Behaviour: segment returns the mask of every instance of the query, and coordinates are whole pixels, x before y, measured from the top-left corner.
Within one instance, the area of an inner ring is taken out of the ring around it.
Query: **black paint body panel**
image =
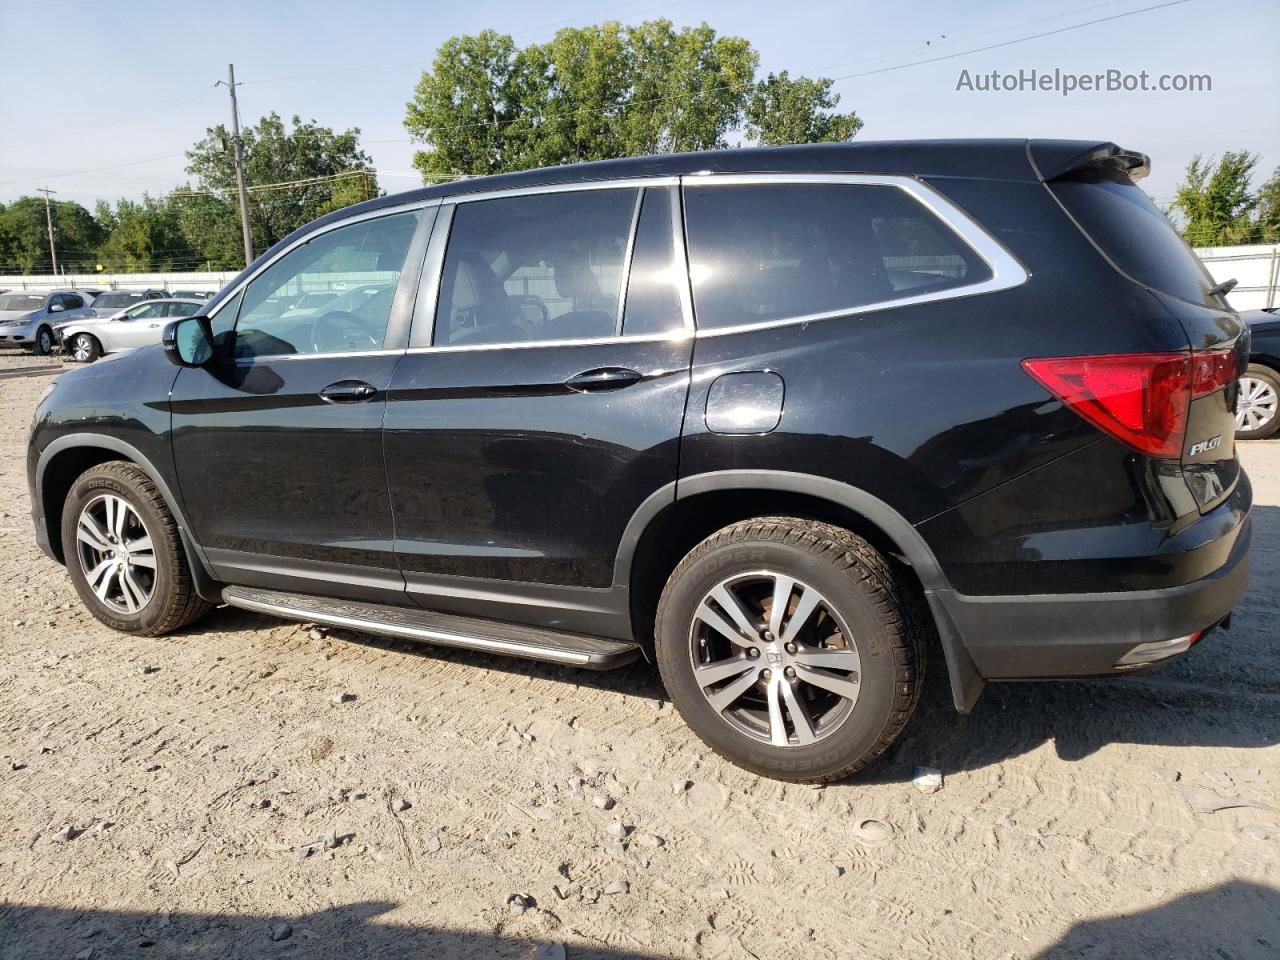
[[[413,606],[626,640],[635,629],[635,551],[687,499],[731,492],[786,493],[828,503],[865,519],[916,572],[942,635],[958,707],[969,708],[984,677],[1071,675],[1104,671],[1124,647],[1220,620],[1245,587],[1251,493],[1230,441],[1180,461],[1144,457],[1104,435],[1049,394],[1020,367],[1024,358],[1235,347],[1243,356],[1249,345],[1237,315],[1162,295],[1125,277],[1067,216],[1030,162],[1026,141],[835,145],[646,158],[478,179],[370,201],[307,225],[285,243],[344,216],[481,190],[713,172],[861,172],[914,176],[964,210],[1025,268],[1026,282],[997,291],[713,335],[457,350],[403,349],[420,262],[405,267],[395,349],[376,355],[272,360],[178,371],[154,348],[67,373],[37,410],[28,465],[38,537],[52,553],[49,489],[68,447],[114,437],[107,455],[139,459],[169,493],[201,566],[222,582]],[[1213,437],[1232,416],[1233,387],[1194,401],[1188,444]],[[614,389],[580,392],[565,383],[582,372],[614,367],[639,371],[641,379]],[[1044,141],[1035,146],[1041,165],[1063,170],[1097,145]],[[366,403],[332,404],[317,397],[326,384],[361,379],[378,390]],[[1119,596],[1132,602],[1122,628],[1093,643],[1079,625],[1105,623]],[[418,302],[412,325],[417,337],[432,305]],[[728,429],[737,408],[750,429]],[[1254,351],[1267,349],[1264,331],[1255,331]]]

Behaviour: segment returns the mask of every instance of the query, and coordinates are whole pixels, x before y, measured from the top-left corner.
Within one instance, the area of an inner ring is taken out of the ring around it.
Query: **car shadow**
[[[380,922],[379,918],[400,906],[394,902],[357,902],[299,915],[259,915],[251,916],[188,912],[143,912],[12,905],[0,906],[0,960],[63,960],[70,957],[241,958],[304,956],[311,958],[447,958],[451,960],[529,960],[542,944],[559,942],[553,933],[545,939]],[[574,944],[569,949],[574,960],[657,960],[659,955]],[[558,926],[553,916],[542,915],[542,929]],[[550,951],[549,958],[565,954]],[[518,918],[511,926],[523,926]]]
[[[1104,679],[988,684],[972,714],[960,717],[953,710],[945,663],[936,649],[927,660],[924,690],[915,716],[892,749],[876,763],[849,780],[849,784],[909,781],[916,765],[936,767],[947,773],[985,768],[1053,742],[1060,760],[1077,761],[1112,743],[1126,743],[1158,746],[1261,748],[1280,743],[1280,645],[1275,642],[1272,624],[1280,613],[1280,599],[1269,588],[1280,581],[1280,507],[1256,506],[1253,513],[1255,545],[1250,589],[1236,611],[1230,631],[1217,631],[1174,663],[1148,673]],[[667,700],[655,666],[643,660],[617,670],[598,672],[509,658],[348,631],[332,631],[335,640],[396,653],[585,686],[623,696]],[[186,632],[211,635],[223,630],[265,630],[278,627],[283,621],[226,607]],[[1258,548],[1275,543],[1276,550]]]
[[[8,904],[0,908],[0,960],[59,960],[74,956],[171,958],[304,956],[318,960],[357,957],[362,959],[428,957],[440,960],[524,960],[565,955],[553,948],[541,953],[538,948],[561,942],[554,932],[535,938],[517,933],[460,931],[430,926],[394,924],[379,920],[399,905],[385,900],[347,904],[300,915],[233,915],[213,913],[82,909]],[[1084,920],[1073,925],[1058,941],[1036,955],[1035,960],[1133,960],[1155,957],[1229,957],[1233,960],[1261,960],[1275,956],[1280,942],[1280,890],[1246,881],[1236,880],[1183,895],[1149,909]],[[566,952],[575,960],[660,960],[660,954],[570,943]],[[544,930],[559,926],[554,914],[541,914],[537,925]],[[524,924],[518,917],[507,927],[519,929]]]
[[[1208,889],[1187,894],[1147,910],[1081,921],[1072,926],[1058,942],[1035,956],[1034,960],[1082,960],[1086,958],[1121,960],[1144,958],[1230,958],[1234,960],[1262,960],[1280,955],[1280,890],[1236,879]]]

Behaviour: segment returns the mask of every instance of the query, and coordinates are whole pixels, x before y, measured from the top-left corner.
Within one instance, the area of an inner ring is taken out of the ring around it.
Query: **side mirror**
[[[55,303],[50,305],[49,310],[50,313],[64,312],[66,308],[62,303]]]
[[[176,320],[167,324],[163,332],[162,341],[164,351],[171,363],[183,367],[202,367],[213,357],[213,338],[209,318],[201,316],[192,316]]]

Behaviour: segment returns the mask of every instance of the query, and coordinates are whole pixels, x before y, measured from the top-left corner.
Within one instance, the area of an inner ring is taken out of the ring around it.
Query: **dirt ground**
[[[681,723],[647,664],[601,675],[329,632],[225,608],[178,635],[144,640],[110,632],[81,608],[62,569],[37,551],[28,517],[24,446],[32,409],[59,361],[0,355],[0,917],[0,958],[378,957],[701,958],[1274,958],[1280,955],[1280,645],[1276,645],[1280,576],[1280,443],[1250,444],[1242,451],[1256,494],[1253,584],[1232,625],[1165,670],[1126,680],[989,686],[972,717],[955,716],[936,661],[919,714],[887,760],[850,782],[817,790],[760,780],[712,756]],[[915,765],[941,768],[945,787],[927,796],[910,783]],[[871,817],[892,827],[887,844],[863,846],[856,826]],[[1189,801],[1215,795],[1254,804],[1205,813]],[[609,833],[615,820],[632,830],[623,841]]]

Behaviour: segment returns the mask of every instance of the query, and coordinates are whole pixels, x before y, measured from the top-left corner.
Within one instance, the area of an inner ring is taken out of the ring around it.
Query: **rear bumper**
[[[1125,674],[1162,662],[1168,658],[1121,663],[1136,647],[1188,637],[1218,624],[1229,614],[1248,587],[1251,522],[1246,518],[1240,525],[1227,561],[1211,574],[1193,582],[1160,589],[1103,593],[978,597],[940,591],[935,597],[948,613],[982,679],[1042,679]],[[1167,648],[1171,656],[1187,648],[1173,643]]]

